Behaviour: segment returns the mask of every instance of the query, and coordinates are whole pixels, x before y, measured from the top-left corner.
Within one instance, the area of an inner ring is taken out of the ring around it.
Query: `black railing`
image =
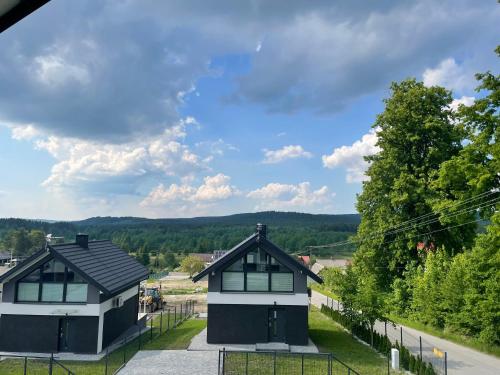
[[[52,353],[50,356],[31,356],[13,355],[1,356],[4,358],[3,361],[8,361],[9,359],[19,361],[17,360],[22,360],[22,365],[19,374],[28,375],[30,374],[29,367],[34,364],[37,368],[36,374],[37,372],[39,374],[45,372],[49,375],[58,374],[71,375],[75,375],[75,373],[56,359]]]
[[[230,351],[224,349],[219,351],[218,372],[219,375],[247,375],[251,374],[268,375],[339,375],[343,374],[352,375],[361,375],[342,361],[337,358],[331,353],[300,353],[268,351]]]

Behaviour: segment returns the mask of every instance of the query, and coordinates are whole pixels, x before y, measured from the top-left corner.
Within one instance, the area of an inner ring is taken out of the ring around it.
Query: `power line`
[[[465,201],[455,204],[432,213],[429,213],[397,225],[386,229],[375,232],[360,239],[355,240],[351,239],[330,244],[311,246],[307,246],[307,248],[328,248],[362,242],[375,237],[379,234],[389,235],[398,233],[406,230],[413,229],[436,222],[442,219],[451,217],[470,212],[496,204],[500,199],[499,197],[494,198],[485,202],[477,202],[470,206],[462,208],[458,211],[427,220],[417,224],[410,224],[400,228],[405,223],[409,223],[421,218],[439,214],[439,213],[454,207],[458,207],[463,205],[468,202],[479,199],[477,198],[497,193],[496,191],[489,191],[473,198],[470,198]]]

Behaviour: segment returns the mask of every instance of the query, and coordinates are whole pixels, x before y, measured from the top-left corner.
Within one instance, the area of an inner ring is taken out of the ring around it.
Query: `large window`
[[[267,292],[293,292],[293,273],[287,268],[260,248],[249,251],[245,256],[244,256],[226,268],[222,273],[222,291],[228,291]]]
[[[36,302],[59,303],[81,303],[87,301],[87,293],[88,285],[79,275],[59,261],[52,259],[18,281],[17,286],[17,302]]]

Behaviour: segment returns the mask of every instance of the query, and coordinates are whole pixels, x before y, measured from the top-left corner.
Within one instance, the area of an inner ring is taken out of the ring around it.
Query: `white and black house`
[[[254,344],[272,342],[281,342],[293,345],[308,345],[308,307],[309,303],[307,283],[307,277],[321,284],[322,279],[266,238],[266,226],[258,223],[256,232],[232,249],[193,278],[194,283],[208,276],[208,301],[207,342],[217,344]]]
[[[0,303],[0,351],[21,352],[47,352],[99,353],[123,333],[138,323],[139,283],[148,277],[148,270],[132,257],[108,240],[88,241],[88,235],[78,234],[74,243],[48,245],[0,277],[0,285],[2,289],[2,299]]]

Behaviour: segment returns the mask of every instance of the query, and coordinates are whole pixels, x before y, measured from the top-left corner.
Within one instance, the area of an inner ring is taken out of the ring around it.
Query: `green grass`
[[[417,330],[455,343],[479,351],[499,357],[500,357],[500,346],[482,343],[476,339],[451,332],[432,326],[394,315],[389,315],[387,318],[394,322]]]
[[[368,346],[361,343],[354,338],[339,325],[322,313],[317,308],[313,308],[309,315],[309,333],[310,337],[317,346],[321,352],[331,352],[334,356],[342,361],[361,374],[366,375],[387,375],[387,359],[382,356]]]
[[[192,338],[204,329],[206,325],[206,320],[190,319],[183,322],[178,327],[160,335],[159,330],[160,319],[156,318],[153,322],[153,340],[151,341],[151,331],[146,332],[126,345],[110,354],[108,360],[108,374],[112,374],[115,371],[122,365],[124,358],[128,361],[139,349],[139,341],[140,341],[141,350],[186,349]],[[105,360],[89,362],[79,361],[62,361],[63,364],[77,375],[97,375],[104,374],[105,370]],[[23,361],[15,359],[7,359],[0,362],[0,375],[18,375],[23,373]],[[27,373],[30,375],[44,375],[48,374],[48,361],[39,361],[29,360]],[[56,365],[53,366],[53,375],[66,375],[66,372]],[[166,330],[166,319],[163,320],[162,331]]]
[[[311,289],[316,291],[322,294],[338,301],[339,299],[339,297],[333,292],[325,287],[324,285],[316,283],[312,283],[309,285],[311,288]]]

